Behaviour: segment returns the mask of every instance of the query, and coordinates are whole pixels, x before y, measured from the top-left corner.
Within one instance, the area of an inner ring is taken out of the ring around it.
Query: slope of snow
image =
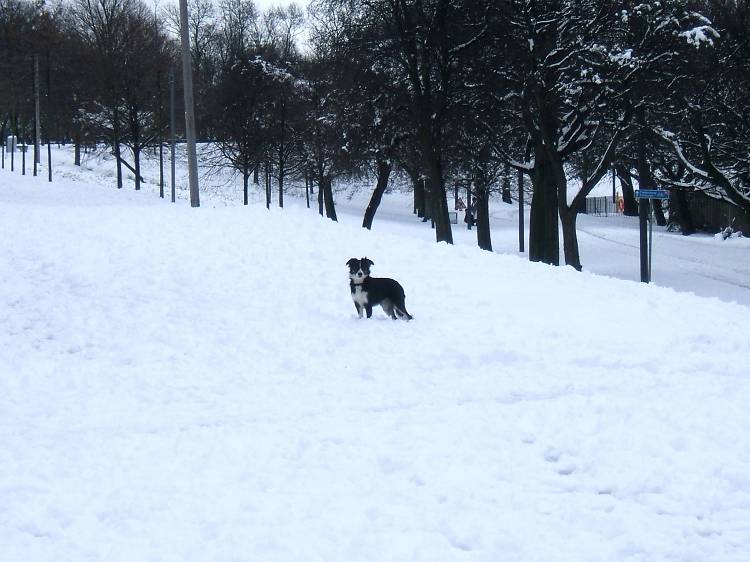
[[[654,226],[652,282],[658,285],[750,306],[750,237],[725,240],[716,239],[710,234],[695,234],[688,237]],[[581,214],[578,218],[578,237],[582,263],[586,271],[622,279],[638,281],[640,276],[638,218],[619,216],[598,217]],[[394,189],[385,196],[378,210],[373,226],[374,231],[395,234],[430,242],[436,239],[428,224],[421,224],[412,213],[412,194],[399,191],[408,184],[407,178],[395,176],[390,179]],[[200,188],[204,206],[235,206],[242,203],[241,179],[223,169],[219,170],[205,163],[211,160],[209,145],[199,145],[199,158],[202,162]],[[83,168],[72,166],[72,146],[53,150],[56,178],[116,186],[113,156],[100,154],[84,156]],[[339,222],[355,227],[361,224],[373,184],[367,180],[337,179],[336,205]],[[492,201],[490,207],[493,249],[497,253],[526,256],[518,253],[518,205],[507,205],[497,199]],[[144,191],[156,196],[159,182],[158,160],[154,155],[143,160]],[[189,199],[187,191],[186,159],[183,148],[178,145],[177,198],[184,201]],[[287,180],[285,201],[287,208],[304,206],[304,183]],[[453,228],[454,244],[477,247],[476,230],[467,231],[460,216],[457,224]],[[265,204],[265,199],[260,186],[251,186],[250,197],[252,204]],[[611,194],[611,179],[607,178],[594,190],[597,195]],[[525,221],[525,243],[528,251],[529,207],[527,203]],[[165,151],[165,183],[169,183],[168,151]],[[132,189],[133,174],[126,174],[125,189]],[[275,187],[272,191],[272,205],[277,206],[278,197]],[[575,189],[576,179],[570,179],[571,190]],[[316,203],[314,195],[310,204],[315,209]],[[561,260],[563,255],[561,239]]]
[[[148,193],[136,193],[61,175],[54,184],[0,171],[0,512],[0,560],[7,561],[412,561],[745,561],[750,550],[750,385],[747,307],[637,283],[533,264],[515,256],[488,254],[467,245],[450,246],[324,220],[303,208],[267,211],[261,207],[169,205]],[[358,320],[350,298],[345,261],[362,254],[373,258],[375,275],[395,277],[404,285],[413,322],[392,322],[379,310],[371,320]]]

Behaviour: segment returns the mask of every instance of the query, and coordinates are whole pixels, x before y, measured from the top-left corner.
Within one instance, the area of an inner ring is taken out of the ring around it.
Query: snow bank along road
[[[750,554],[750,381],[747,307],[528,262],[514,257],[382,235],[324,221],[298,211],[172,206],[137,194],[66,182],[40,187],[0,173],[0,558],[1,562],[123,561],[577,561],[747,561]],[[392,322],[379,311],[371,321],[358,321],[349,295],[345,261],[361,254],[374,258],[376,274],[395,277],[404,285],[413,322]]]

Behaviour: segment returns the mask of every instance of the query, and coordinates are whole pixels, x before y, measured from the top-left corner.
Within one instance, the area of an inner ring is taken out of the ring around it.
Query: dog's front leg
[[[358,314],[358,317],[361,319],[363,317],[363,313],[362,308],[356,301],[354,304]]]
[[[365,306],[367,318],[371,318],[372,314],[372,305],[368,304],[365,304]]]

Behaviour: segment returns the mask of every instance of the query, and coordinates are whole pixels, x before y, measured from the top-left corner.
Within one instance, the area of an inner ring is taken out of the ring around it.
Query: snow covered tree
[[[750,143],[750,24],[750,7],[749,3],[717,0],[707,3],[705,12],[711,19],[705,19],[683,32],[682,39],[691,46],[694,54],[693,63],[698,68],[677,104],[677,118],[658,131],[661,137],[673,150],[682,174],[681,180],[672,184],[703,190],[715,197],[725,198],[738,207],[750,211],[750,155],[747,148]]]
[[[425,180],[430,208],[430,217],[434,220],[437,241],[452,242],[445,187],[445,135],[448,122],[453,111],[456,90],[463,83],[458,78],[467,50],[485,31],[481,10],[475,9],[475,4],[485,6],[484,2],[469,2],[457,3],[446,0],[412,1],[398,0],[324,0],[319,3],[341,20],[339,40],[361,46],[352,53],[369,51],[369,58],[377,60],[386,84],[403,84],[407,93],[406,101],[421,157],[421,173]]]
[[[336,99],[337,119],[343,144],[341,158],[343,167],[350,173],[368,172],[375,175],[375,186],[363,216],[362,227],[370,229],[392,173],[408,138],[415,138],[411,131],[413,123],[408,106],[408,93],[403,83],[393,83],[390,64],[381,57],[378,50],[368,47],[384,40],[382,27],[358,28],[355,40],[352,36],[351,15],[343,9],[338,19],[329,15],[328,28],[324,38],[332,42],[336,64],[331,65],[336,87],[333,93]]]
[[[494,55],[501,80],[509,90],[504,100],[508,107],[509,130],[521,130],[517,139],[528,138],[530,161],[513,161],[516,167],[528,171],[533,187],[530,230],[530,259],[557,265],[559,261],[558,216],[562,225],[565,262],[577,269],[581,269],[576,230],[576,218],[585,197],[607,170],[628,123],[629,115],[621,101],[619,72],[625,52],[618,35],[621,7],[618,3],[596,0],[579,1],[553,0],[546,1],[510,0],[496,5],[494,34],[501,47]],[[581,189],[569,198],[565,165],[573,155],[584,150],[590,151],[589,158],[593,163]],[[516,148],[516,155],[523,153]]]
[[[526,138],[530,158],[513,161],[514,166],[530,173],[533,187],[530,232],[530,260],[559,264],[558,218],[562,228],[565,263],[581,270],[576,228],[576,220],[585,198],[610,169],[621,145],[631,131],[636,116],[647,113],[647,102],[669,95],[670,80],[677,80],[669,65],[681,55],[675,46],[680,34],[699,16],[681,6],[660,2],[617,2],[609,0],[548,0],[544,1],[509,0],[496,4],[492,20],[495,43],[499,48],[487,52],[494,58],[500,95],[507,108],[505,117],[517,159],[522,138]],[[585,172],[580,189],[570,194],[567,175],[570,164],[575,160],[588,162],[578,172]],[[658,89],[648,90],[652,81],[660,81]]]

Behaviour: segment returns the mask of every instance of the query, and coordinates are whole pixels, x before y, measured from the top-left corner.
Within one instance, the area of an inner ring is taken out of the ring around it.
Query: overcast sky
[[[253,0],[256,7],[261,11],[265,11],[272,7],[279,6],[284,6],[295,3],[306,13],[309,0],[298,0],[294,2],[291,0]],[[157,0],[157,4],[162,5],[169,4],[171,3],[177,5],[179,0]],[[219,0],[215,0],[214,4],[218,4]],[[146,0],[153,2],[153,0]]]
[[[306,0],[302,0],[295,2],[288,0],[254,0],[255,5],[259,10],[264,11],[272,7],[283,5],[285,6],[292,3],[296,3],[305,13],[307,7],[308,1]]]

